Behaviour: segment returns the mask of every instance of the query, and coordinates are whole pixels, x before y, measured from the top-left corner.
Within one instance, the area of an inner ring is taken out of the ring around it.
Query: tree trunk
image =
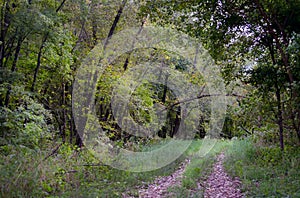
[[[80,148],[83,144],[81,138],[84,132],[88,114],[88,109],[84,110],[83,111],[80,120],[81,121],[77,123],[77,128],[76,143]],[[105,52],[105,50],[108,44],[111,37],[114,33],[121,16],[121,15],[126,4],[127,0],[123,0],[123,1],[119,9],[112,25],[109,32],[103,48]],[[90,80],[97,80],[97,77],[98,75],[96,71],[93,78],[92,76],[87,77],[88,82]],[[88,100],[86,101],[84,106],[88,107],[89,105],[90,107],[93,101],[90,101],[90,99],[88,95]],[[90,82],[92,83],[87,82],[88,85],[94,85],[98,82]],[[94,87],[90,89],[93,90],[97,87]],[[100,59],[99,62],[101,61]]]
[[[276,81],[276,91],[277,107],[277,121],[279,129],[279,135],[280,147],[283,152],[284,149],[284,145],[283,128],[283,117],[282,113],[281,96],[280,89]]]
[[[97,21],[95,16],[97,7],[97,4],[100,2],[98,1],[93,0],[91,3],[91,7],[92,21],[91,20],[92,26],[92,44],[94,47],[97,43],[97,34],[98,26]]]
[[[162,99],[162,103],[165,103],[166,101],[168,86],[167,86],[169,75],[166,75],[165,78],[165,82],[164,86]]]
[[[283,111],[281,103],[281,95],[280,88],[278,84],[278,78],[276,75],[275,84],[276,93],[277,107],[277,122],[279,130],[279,137],[280,147],[283,152],[284,149],[284,145],[283,128]],[[275,67],[276,64],[275,53],[273,44],[270,43],[268,47],[270,52],[272,62]]]
[[[43,37],[42,43],[39,49],[37,60],[37,64],[35,69],[33,81],[31,89],[32,92],[34,92],[37,79],[38,72],[40,68],[41,63],[42,51],[45,45],[45,43],[47,40],[49,33],[47,33],[44,38]]]
[[[8,13],[10,12],[9,5],[9,1],[4,1],[2,7],[2,11],[1,24],[1,28],[0,45],[0,68],[3,67],[3,63],[5,55],[5,39],[8,29],[8,28],[10,24],[9,14]]]
[[[66,104],[65,99],[65,83],[62,83],[62,90],[61,95],[62,99],[61,97],[62,102],[61,100],[62,116],[62,121],[61,134],[62,142],[65,143],[66,139],[66,111],[65,107],[66,109],[65,104]]]
[[[37,64],[35,69],[33,82],[32,85],[31,90],[33,93],[35,88],[38,72],[40,68],[41,63],[42,51],[48,38],[49,34],[49,32],[47,32],[44,37],[42,41],[42,43],[39,50],[37,60]],[[61,9],[66,1],[67,0],[63,0],[56,10],[56,13],[58,13]]]
[[[111,37],[114,33],[118,23],[120,19],[121,15],[123,12],[123,10],[127,2],[127,0],[123,0],[123,1],[118,11],[110,30],[104,45],[104,48],[103,49],[105,50]]]
[[[69,118],[70,133],[69,138],[69,143],[72,144],[73,144],[73,141],[74,127],[72,118]]]
[[[15,72],[16,70],[17,61],[18,59],[21,48],[21,47],[23,40],[24,39],[20,38],[18,40],[16,49],[13,62],[12,65],[11,72]],[[11,85],[9,85],[6,95],[5,102],[5,103],[6,108],[9,104],[11,89]]]
[[[129,59],[131,55],[132,51],[128,54],[128,55],[123,66],[124,71],[126,71],[129,63]],[[140,27],[139,31],[138,31],[136,36],[138,36],[141,32],[145,23],[146,19],[145,18],[142,22],[142,23]],[[134,40],[131,47],[131,50],[133,50],[135,45],[135,40]]]

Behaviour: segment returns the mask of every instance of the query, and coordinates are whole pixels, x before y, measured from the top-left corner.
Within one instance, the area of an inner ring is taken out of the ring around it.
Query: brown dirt
[[[160,177],[156,178],[154,182],[151,184],[140,189],[139,192],[139,197],[144,198],[153,198],[168,197],[172,196],[168,190],[169,187],[179,186],[181,185],[181,181],[180,179],[182,178],[184,171],[186,167],[189,162],[189,160],[185,160],[180,166],[174,173],[169,176]]]
[[[241,192],[240,188],[241,183],[238,178],[231,178],[226,172],[223,166],[224,157],[226,156],[222,153],[217,156],[217,162],[214,164],[212,173],[210,175],[207,180],[202,183],[198,183],[198,188],[193,190],[199,190],[205,188],[204,194],[204,198],[244,198],[245,196]],[[185,170],[186,166],[189,164],[189,160],[187,160],[180,165],[180,166],[173,174],[169,176],[159,177],[155,179],[153,183],[146,185],[142,186],[139,191],[139,198],[157,198],[172,197],[176,197],[176,195],[172,195],[167,189],[171,187],[181,186],[181,179]],[[127,195],[123,195],[123,198],[131,198]]]
[[[226,172],[223,166],[223,161],[225,156],[222,152],[217,158],[217,162],[214,164],[213,171],[206,182],[205,181],[205,186],[206,188],[204,194],[204,198],[240,198],[245,197],[241,192],[239,188],[241,184],[240,180],[237,178],[231,178]]]

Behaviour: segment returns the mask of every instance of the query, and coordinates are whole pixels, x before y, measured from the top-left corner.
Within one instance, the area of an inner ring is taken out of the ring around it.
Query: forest
[[[300,6],[300,0],[96,0],[1,0],[0,68],[0,197],[207,197],[300,197]]]

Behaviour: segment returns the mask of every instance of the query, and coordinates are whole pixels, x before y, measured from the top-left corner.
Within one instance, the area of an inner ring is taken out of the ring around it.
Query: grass
[[[300,158],[299,160],[300,153],[300,149],[298,148],[286,146],[285,152],[281,152],[279,147],[263,147],[255,145],[250,139],[246,139],[242,140],[237,140],[232,142],[232,146],[227,150],[226,154],[225,167],[231,176],[237,176],[241,178],[243,185],[243,191],[246,192],[247,197],[300,197],[300,190],[299,186],[300,182]]]
[[[43,160],[51,151],[51,145],[42,151],[36,151],[24,148],[16,147],[11,147],[7,153],[2,152],[0,159],[1,174],[0,181],[0,197],[121,197],[123,192],[133,196],[138,196],[138,188],[143,184],[151,183],[157,176],[169,175],[177,169],[181,161],[185,159],[184,155],[174,161],[165,167],[155,170],[147,172],[136,173],[125,171],[115,169],[100,163],[88,150],[84,149],[79,152],[70,145],[65,144],[60,147],[55,155]],[[158,148],[167,142],[157,142],[151,149]],[[151,146],[142,149],[149,150]]]
[[[175,171],[184,159],[189,158],[191,163],[187,166],[182,179],[182,186],[168,189],[178,197],[202,197],[203,193],[203,184],[211,172],[217,154],[224,151],[226,155],[224,164],[226,169],[230,175],[240,177],[243,184],[243,190],[248,197],[300,197],[299,182],[300,184],[300,162],[299,158],[300,154],[300,149],[293,147],[287,147],[283,154],[278,147],[263,147],[255,145],[249,138],[242,140],[224,141],[204,140],[197,140],[193,141],[187,150],[177,159],[167,166],[153,171],[136,173],[114,169],[98,162],[89,151],[84,149],[79,152],[71,146],[66,144],[60,147],[55,155],[43,160],[51,151],[51,146],[45,146],[46,149],[37,151],[29,149],[25,147],[13,147],[1,148],[0,167],[0,197],[121,197],[124,192],[129,195],[138,197],[138,190],[141,185],[152,183],[155,177],[169,175]],[[143,148],[144,151],[158,148],[165,144],[168,140],[161,142],[157,142]],[[198,183],[202,187],[198,190]],[[210,144],[214,145],[211,150]],[[94,166],[86,166],[89,165],[94,164]]]
[[[204,187],[204,182],[210,174],[212,170],[217,154],[221,152],[230,145],[230,141],[226,141],[218,140],[219,141],[211,140],[205,140],[210,141],[215,145],[211,148],[213,149],[205,150],[208,148],[203,148],[203,140],[195,140],[191,145],[187,151],[186,156],[190,158],[190,164],[186,168],[182,182],[182,186],[174,188],[168,189],[173,193],[177,195],[177,197],[203,197],[204,190],[203,185]],[[198,188],[199,184],[203,188]],[[207,155],[203,155],[204,152]]]

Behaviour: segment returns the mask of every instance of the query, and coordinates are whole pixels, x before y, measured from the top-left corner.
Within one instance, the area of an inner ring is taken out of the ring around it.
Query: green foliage
[[[168,189],[171,193],[175,193],[177,197],[199,197],[203,196],[204,188],[201,188],[210,174],[212,170],[216,155],[223,151],[230,145],[230,141],[217,141],[215,145],[205,156],[201,157],[198,156],[198,153],[205,148],[202,147],[203,143],[203,140],[194,140],[191,144],[187,150],[184,155],[190,159],[190,163],[187,166],[181,180],[181,186]],[[205,141],[210,141],[209,139]]]
[[[281,119],[285,124],[278,124],[279,131],[284,131],[292,127],[296,133],[299,141],[300,133],[299,126],[299,97],[298,93],[299,71],[299,29],[298,25],[300,18],[300,5],[298,0],[286,1],[259,1],[255,2],[247,0],[229,2],[224,0],[218,1],[179,1],[148,1],[141,7],[141,14],[148,15],[151,20],[156,24],[170,26],[199,39],[222,70],[223,76],[228,85],[233,81],[239,79],[244,82],[243,87],[251,85],[259,90],[255,93],[250,90],[251,98],[254,101],[258,100],[259,109],[266,112],[260,112],[256,111],[251,115],[251,119],[247,122],[248,117],[243,114],[243,116],[235,115],[234,123],[239,135],[242,130],[237,129],[240,125],[247,129],[262,125],[266,123],[281,123]],[[264,121],[253,120],[259,117]],[[252,64],[245,64],[251,60]],[[297,136],[293,135],[292,139]]]
[[[1,146],[7,147],[8,145],[21,146],[25,146],[34,149],[40,148],[47,139],[51,137],[51,132],[53,132],[53,128],[51,125],[51,116],[50,112],[45,109],[41,104],[37,103],[28,96],[24,95],[21,99],[20,97],[18,105],[11,109],[4,107],[0,107],[0,130]]]
[[[295,197],[299,196],[299,190],[298,186],[299,180],[299,157],[300,152],[299,148],[287,146],[284,151],[281,151],[279,147],[262,147],[256,144],[252,143],[251,139],[245,139],[243,140],[235,140],[226,153],[225,167],[232,176],[237,176],[242,179],[243,189],[249,197]]]
[[[196,156],[202,141],[195,141],[182,157],[168,166],[155,171],[144,173],[132,173],[113,169],[101,163],[86,149],[73,146],[74,140],[79,145],[72,113],[72,88],[75,75],[81,61],[96,44],[107,37],[122,1],[86,1],[82,0],[68,1],[45,0],[35,1],[5,1],[1,2],[0,79],[0,197],[121,197],[124,191],[138,197],[137,188],[142,182],[149,183],[158,175],[168,175],[176,169],[181,160],[187,156],[192,158],[182,181],[183,187],[169,190],[180,196],[199,196],[191,192],[209,173],[216,154],[231,143],[221,141],[204,159]],[[216,1],[127,1],[119,22],[114,33],[133,26],[146,19],[145,25],[166,25],[184,32],[199,39],[208,50],[222,70],[224,79],[229,82],[238,78],[242,80],[241,86],[246,90],[228,112],[223,133],[228,136],[243,136],[253,132],[256,145],[249,139],[234,141],[227,154],[227,169],[233,174],[241,177],[246,191],[252,196],[299,196],[299,149],[293,146],[296,141],[294,130],[299,134],[300,52],[299,22],[300,18],[299,1],[257,1],[259,5],[249,0],[235,1],[229,2],[224,0]],[[202,86],[206,86],[202,74],[187,70],[189,63],[180,55],[160,49],[142,49],[128,51],[109,64],[98,82],[95,104],[101,126],[115,145],[135,151],[145,151],[158,148],[167,143],[174,134],[180,121],[180,105],[171,106],[178,102],[174,93],[164,85],[155,84],[147,81],[143,82],[131,93],[130,104],[130,114],[123,119],[132,119],[139,124],[147,126],[158,122],[154,105],[171,107],[166,109],[167,119],[164,126],[154,138],[137,138],[121,130],[113,116],[110,103],[115,83],[125,74],[124,62],[128,59],[128,70],[139,64],[160,62],[163,67],[181,72],[189,82]],[[278,104],[282,106],[285,143],[289,143],[283,152],[273,145],[277,142]],[[207,101],[201,115],[200,137],[204,137],[209,117],[209,102]],[[130,79],[123,78],[122,84],[128,86]],[[37,77],[33,93],[28,91]],[[247,58],[255,61],[249,65],[245,65]],[[279,91],[281,102],[274,94]],[[63,143],[57,139],[59,134]]]
[[[98,196],[103,197],[120,197],[123,193],[138,196],[138,191],[141,185],[153,182],[156,176],[163,176],[171,174],[176,170],[183,158],[178,159],[167,166],[160,169],[148,172],[135,173],[114,169],[102,163],[96,158],[86,149],[80,149],[74,146],[67,144],[58,144],[53,146],[47,142],[44,149],[37,151],[24,147],[20,147],[6,146],[6,155],[2,151],[0,155],[0,165],[1,169],[0,174],[0,196],[3,197],[94,197]]]

